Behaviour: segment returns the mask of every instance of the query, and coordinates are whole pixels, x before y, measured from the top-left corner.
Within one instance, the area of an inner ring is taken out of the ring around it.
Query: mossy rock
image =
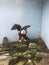
[[[4,49],[0,48],[0,52]]]
[[[17,64],[14,65],[24,65],[25,61],[20,61],[22,62],[18,62]]]

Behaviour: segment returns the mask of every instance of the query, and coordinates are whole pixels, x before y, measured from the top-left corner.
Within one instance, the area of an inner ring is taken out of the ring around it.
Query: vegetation
[[[22,45],[22,44],[18,46],[5,46],[2,48],[0,48],[0,55],[5,53],[9,53],[10,57],[11,55],[11,61],[10,59],[9,65],[29,65],[27,64],[33,65],[31,64],[36,65],[38,57],[37,59],[36,54],[39,50],[40,52],[40,47],[38,46],[34,43],[29,43],[29,45]],[[40,60],[39,59],[39,61],[40,61]]]

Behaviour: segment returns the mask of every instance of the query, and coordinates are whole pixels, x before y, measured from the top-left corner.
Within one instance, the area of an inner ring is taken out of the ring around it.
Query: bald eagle
[[[16,30],[17,29],[18,30],[19,40],[23,39],[21,38],[28,40],[26,39],[30,39],[26,36],[27,32],[27,28],[31,27],[29,26],[31,25],[27,25],[23,27],[20,27],[22,26],[18,24],[14,24],[11,29],[12,30]]]

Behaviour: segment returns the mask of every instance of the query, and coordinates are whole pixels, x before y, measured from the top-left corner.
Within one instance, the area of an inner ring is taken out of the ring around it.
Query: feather
[[[25,30],[31,26],[29,25],[27,25],[22,28],[25,29]]]
[[[21,29],[21,25],[17,24],[14,24],[12,28],[10,29],[12,30],[16,30],[16,28],[19,32]]]

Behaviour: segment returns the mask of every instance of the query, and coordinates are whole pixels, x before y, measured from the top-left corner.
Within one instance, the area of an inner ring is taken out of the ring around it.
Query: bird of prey
[[[31,27],[29,26],[31,25],[27,25],[23,27],[20,27],[22,26],[18,24],[14,24],[11,29],[12,30],[16,30],[17,28],[18,32],[19,38],[20,41],[23,37],[23,39],[27,39],[29,37],[26,36],[27,32],[27,28]]]

